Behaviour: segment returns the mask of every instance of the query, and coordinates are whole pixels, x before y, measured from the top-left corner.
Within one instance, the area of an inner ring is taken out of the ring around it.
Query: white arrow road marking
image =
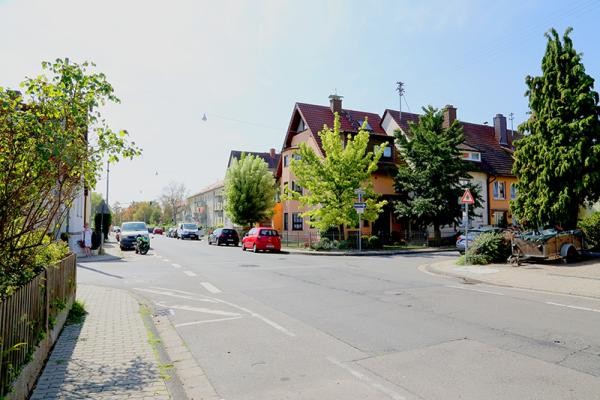
[[[176,268],[181,268],[181,265],[174,263],[171,264],[171,265]]]
[[[217,301],[213,299],[205,298],[198,298],[190,296],[182,295],[174,293],[168,290],[156,290],[141,288],[134,288],[134,290],[151,293],[178,298],[196,301],[206,302],[213,303],[217,303]]]
[[[558,303],[550,302],[545,302],[546,304],[563,307],[579,310],[586,311],[595,312],[600,313],[600,310],[586,307],[575,306],[562,304]]]
[[[239,317],[224,318],[208,320],[195,321],[191,322],[176,324],[174,325],[176,328],[179,327],[202,324],[207,323],[218,322],[230,320],[234,320],[242,318],[242,316],[237,316]]]
[[[485,290],[472,288],[462,287],[460,286],[446,285],[447,288],[452,288],[456,289],[465,290],[483,293],[492,294],[502,296],[504,296],[504,293],[492,291]]]
[[[278,330],[291,337],[295,337],[297,335],[290,331],[273,321],[272,321],[265,317],[248,309],[226,301],[215,298],[211,298],[220,303],[228,305],[241,311],[243,311],[258,319],[259,319],[274,328]]]
[[[186,311],[190,311],[204,313],[224,316],[233,317],[240,317],[242,316],[238,313],[231,312],[218,310],[214,310],[206,308],[198,307],[194,307],[183,305],[172,305],[168,308],[183,310]]]
[[[201,282],[201,284],[205,289],[214,294],[222,293],[222,291],[211,284],[212,283],[206,282]]]
[[[195,273],[191,271],[186,270],[184,271],[183,272],[183,273],[191,277],[197,276],[197,274],[195,274]]]
[[[378,390],[391,398],[395,400],[406,400],[405,397],[382,385],[376,382],[364,374],[354,369],[331,357],[326,357],[327,360],[333,364],[345,370],[355,377],[362,381],[373,388]]]

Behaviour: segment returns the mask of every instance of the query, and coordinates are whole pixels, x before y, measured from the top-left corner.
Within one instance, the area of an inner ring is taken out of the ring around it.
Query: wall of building
[[[479,172],[468,172],[471,177],[471,182],[475,184],[480,188],[479,193],[482,205],[482,207],[476,209],[476,213],[480,216],[474,218],[471,222],[471,226],[476,227],[483,225],[489,225],[488,210],[488,195],[487,174]]]
[[[517,183],[516,177],[500,176],[496,177],[490,177],[488,188],[490,201],[489,208],[489,223],[492,225],[498,225],[498,218],[501,213],[504,213],[508,224],[512,224],[512,213],[510,212],[511,186]],[[504,183],[505,191],[504,198],[496,198],[494,191],[494,187],[496,182]]]

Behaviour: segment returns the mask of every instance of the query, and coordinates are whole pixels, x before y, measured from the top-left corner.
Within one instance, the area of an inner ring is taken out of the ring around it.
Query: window
[[[477,152],[463,152],[462,155],[463,160],[467,160],[471,161],[480,162],[481,160],[481,153]]]
[[[301,160],[301,156],[299,154],[295,153],[293,155],[293,159],[296,160]]]
[[[364,228],[368,228],[369,226],[369,221],[367,220],[363,220],[363,226]]]
[[[516,184],[512,183],[510,187],[510,199],[515,200],[517,196],[517,189]]]
[[[299,213],[292,213],[292,230],[296,231],[301,230],[303,230],[303,219],[300,215]]]
[[[494,199],[499,200],[503,200],[506,198],[505,193],[505,182],[501,182],[497,181],[494,184],[493,191]]]
[[[368,121],[367,122],[365,128],[367,131],[371,131],[372,133],[373,129]],[[361,127],[365,120],[359,120],[357,121]]]
[[[283,160],[283,166],[286,167],[288,166],[288,155],[284,155]]]
[[[499,226],[506,225],[506,213],[503,211],[494,211],[493,216],[494,224],[495,226]]]
[[[283,229],[284,231],[288,231],[289,227],[288,226],[288,214],[287,212],[283,214]]]
[[[301,132],[305,130],[306,128],[303,119],[300,119],[300,120],[297,126],[296,131],[297,132]]]
[[[296,192],[300,194],[304,193],[303,192],[303,190],[301,186],[299,185],[294,181],[292,181],[291,190]]]
[[[388,142],[386,146],[384,149],[382,156],[382,158],[385,158],[390,159],[392,156],[392,149],[389,144]],[[374,148],[374,152],[376,152],[379,150],[381,146],[379,145],[375,145]]]

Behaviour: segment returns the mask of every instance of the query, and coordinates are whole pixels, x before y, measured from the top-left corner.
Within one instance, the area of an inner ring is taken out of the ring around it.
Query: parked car
[[[242,250],[251,249],[255,252],[262,251],[268,251],[279,252],[281,249],[281,239],[277,230],[267,227],[256,227],[258,228],[253,228],[242,238]]]
[[[180,239],[186,239],[186,238],[194,240],[200,240],[200,231],[195,223],[181,223],[177,229],[177,238]]]
[[[162,228],[159,227],[155,227],[153,231],[153,234],[156,234],[163,235],[164,232]]]
[[[147,230],[148,228],[148,233],[153,233],[154,229],[154,227],[148,227]]]
[[[139,221],[124,222],[121,227],[120,240],[120,247],[122,251],[129,248],[134,248],[136,241],[138,236],[149,238],[148,230],[145,222]]]
[[[228,228],[219,228],[214,231],[208,236],[208,245],[215,244],[215,243],[219,246],[224,244],[228,246],[231,244],[238,246],[239,244],[239,236],[236,230]]]
[[[469,246],[473,243],[476,238],[483,233],[492,232],[502,232],[503,230],[502,228],[494,227],[482,227],[478,228],[468,229],[468,238],[464,233],[458,236],[456,243],[456,248],[459,253],[462,254],[465,252],[465,243]]]

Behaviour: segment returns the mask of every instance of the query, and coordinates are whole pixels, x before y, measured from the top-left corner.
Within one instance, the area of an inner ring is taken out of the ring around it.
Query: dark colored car
[[[268,251],[279,252],[281,249],[281,239],[276,229],[265,227],[259,227],[257,228],[253,228],[246,234],[242,240],[242,250],[251,249],[255,252],[262,251]]]
[[[162,228],[158,227],[155,227],[153,230],[153,234],[157,234],[162,235],[164,233]]]
[[[214,244],[221,245],[223,244],[228,245],[232,244],[233,245],[238,246],[240,241],[239,236],[236,230],[227,228],[218,228],[212,233],[208,236],[208,244]]]

